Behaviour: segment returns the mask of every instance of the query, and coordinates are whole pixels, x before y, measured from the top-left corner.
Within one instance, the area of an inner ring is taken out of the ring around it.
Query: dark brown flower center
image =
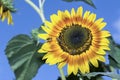
[[[62,30],[58,38],[57,39],[58,42],[61,48],[62,50],[63,48],[63,51],[67,52],[72,55],[82,54],[80,53],[84,52],[89,49],[90,45],[91,45],[92,37],[91,31],[89,29],[82,27],[79,25],[71,25],[73,26],[66,27]]]

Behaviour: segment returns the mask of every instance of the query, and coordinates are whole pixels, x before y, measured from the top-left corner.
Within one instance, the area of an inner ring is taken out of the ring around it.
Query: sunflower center
[[[72,25],[72,26],[64,28],[61,32],[58,38],[57,39],[59,44],[61,48],[62,50],[63,48],[63,51],[67,52],[72,55],[81,54],[83,52],[84,52],[89,49],[89,48],[91,44],[92,38],[91,31],[89,29],[85,28],[81,27],[83,26],[77,25]]]

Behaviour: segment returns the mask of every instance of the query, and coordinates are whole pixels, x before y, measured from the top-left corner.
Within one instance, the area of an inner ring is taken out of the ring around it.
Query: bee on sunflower
[[[0,17],[3,22],[7,17],[8,23],[9,24],[13,24],[12,16],[11,13],[16,11],[13,7],[13,5],[12,0],[0,0]]]
[[[91,64],[96,67],[98,67],[99,66],[98,61],[105,62],[105,60],[104,55],[106,54],[105,50],[110,50],[109,45],[109,40],[106,38],[110,36],[110,34],[108,31],[104,30],[101,30],[106,26],[106,22],[102,21],[105,19],[101,18],[100,18],[96,20],[96,14],[92,13],[89,12],[91,11],[86,11],[83,15],[83,8],[81,7],[79,7],[76,12],[74,8],[72,8],[71,13],[67,10],[63,11],[58,11],[58,13],[50,16],[51,22],[47,21],[45,21],[45,26],[42,26],[42,29],[47,33],[42,33],[38,35],[38,37],[46,41],[44,43],[42,46],[38,51],[40,53],[46,53],[44,57],[43,56],[43,60],[46,59],[46,63],[50,64],[51,65],[58,64],[58,68],[61,68],[67,64],[68,68],[67,67],[68,73],[69,76],[72,72],[75,76],[79,70],[82,74],[89,73],[90,71],[90,64]]]

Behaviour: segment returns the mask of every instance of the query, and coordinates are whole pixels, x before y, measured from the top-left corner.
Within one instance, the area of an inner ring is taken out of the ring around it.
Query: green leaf
[[[28,35],[20,34],[22,35],[18,35],[14,37],[9,41],[7,46],[5,50],[7,56],[12,69],[13,69],[14,72],[17,80],[30,80],[35,76],[37,72],[39,67],[45,62],[43,61],[42,60],[43,55],[37,53],[37,50],[40,48],[41,44],[38,44],[37,41],[32,40]]]
[[[93,73],[84,74],[84,76],[86,76],[90,79],[92,77],[99,75],[106,76],[110,77],[114,79],[120,80],[120,75],[113,72],[91,72]]]
[[[108,59],[109,57],[109,62],[110,66],[114,67],[115,68],[120,68],[120,64],[118,63],[109,55]]]
[[[78,1],[82,1],[87,4],[95,8],[96,10],[96,7],[92,1],[93,0],[64,0],[62,1],[69,2]]]
[[[120,68],[120,45],[115,43],[113,39],[112,40],[112,36],[109,40],[110,40],[110,48],[111,50],[109,52],[109,57],[110,65],[116,68]]]

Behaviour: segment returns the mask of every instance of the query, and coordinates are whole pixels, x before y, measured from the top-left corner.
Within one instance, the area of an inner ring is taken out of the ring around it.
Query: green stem
[[[62,68],[60,68],[62,69],[58,68],[61,75],[62,80],[66,80],[64,73]]]
[[[43,5],[39,8],[30,0],[24,0],[30,5],[32,6],[30,7],[34,7],[33,8],[39,15],[43,23],[44,23],[46,19],[45,18],[43,11]]]

